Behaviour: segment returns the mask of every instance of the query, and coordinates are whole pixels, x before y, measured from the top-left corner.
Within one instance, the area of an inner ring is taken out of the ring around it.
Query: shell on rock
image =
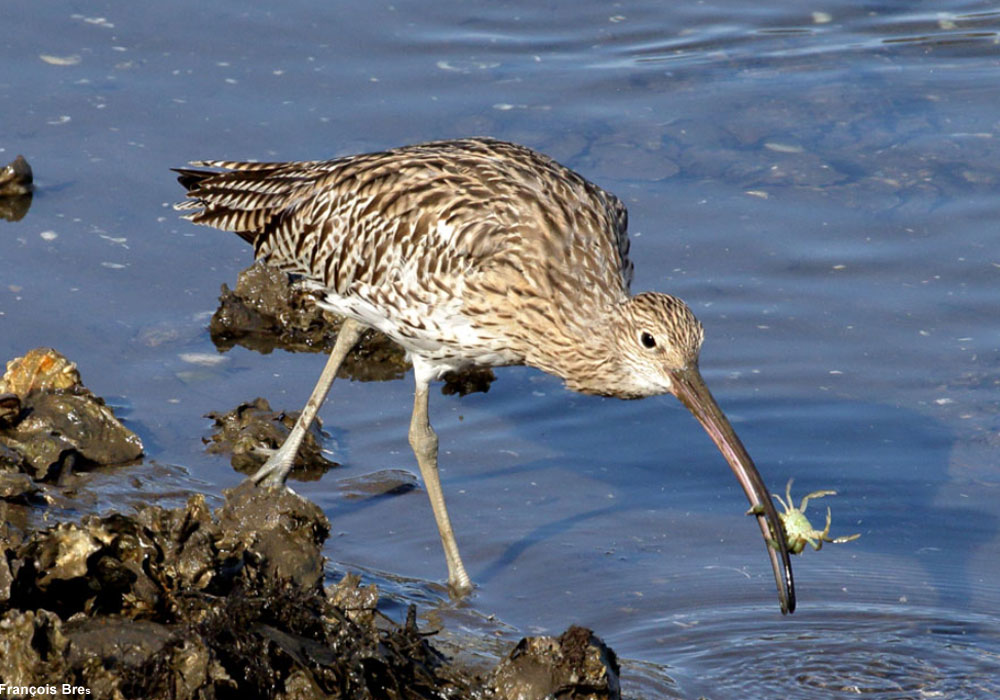
[[[0,394],[9,393],[24,397],[34,391],[48,391],[68,389],[83,385],[76,364],[70,361],[59,352],[51,348],[40,347],[31,350],[22,357],[15,358],[7,363],[7,371],[0,380]]]

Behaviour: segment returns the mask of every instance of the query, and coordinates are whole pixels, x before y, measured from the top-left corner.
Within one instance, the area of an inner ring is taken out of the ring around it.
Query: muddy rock
[[[560,637],[532,637],[522,639],[512,652],[488,677],[487,686],[493,698],[505,700],[541,700],[545,698],[571,698],[575,700],[603,700],[620,698],[619,667],[615,653],[588,629],[572,626]]]
[[[10,163],[0,169],[0,218],[16,222],[25,216],[31,205],[33,188],[33,174],[30,166],[23,156],[19,155]]]
[[[19,196],[29,194],[33,189],[33,174],[30,166],[23,156],[18,155],[15,159],[0,170],[0,197]]]
[[[261,397],[245,403],[226,413],[211,413],[205,416],[214,420],[216,430],[206,442],[208,453],[231,453],[231,464],[235,470],[251,475],[262,466],[270,452],[281,446],[294,425],[299,413],[274,412],[267,401]],[[322,477],[329,469],[340,465],[324,457],[320,446],[321,434],[321,424],[318,417],[307,432],[303,442],[296,454],[291,476],[301,480],[316,480]]]
[[[246,480],[237,487],[228,492],[226,502],[217,513],[222,536],[216,544],[225,551],[251,551],[259,561],[259,566],[266,577],[289,582],[302,589],[313,589],[321,585],[323,573],[323,560],[321,549],[330,531],[330,523],[317,505],[300,497],[284,487],[259,488]]]
[[[38,485],[25,473],[0,473],[0,502],[13,503],[27,505],[33,502],[33,497],[42,492]],[[5,512],[2,504],[0,508],[0,520],[4,519]]]
[[[362,588],[359,575],[348,573],[342,580],[339,585],[327,588],[327,594],[332,603],[342,610],[353,623],[366,626],[374,624],[376,607],[378,600],[378,588],[373,584]]]
[[[88,392],[81,394],[36,392],[25,399],[22,412],[27,414],[16,426],[5,431],[0,437],[10,447],[22,454],[34,478],[43,480],[61,472],[66,467],[77,469],[91,465],[111,465],[124,464],[138,459],[142,454],[141,440],[119,422],[109,407]]]
[[[16,394],[8,392],[0,393],[0,426],[7,426],[16,422],[20,415],[21,409],[20,399]]]
[[[63,633],[61,620],[54,613],[42,609],[25,611],[7,610],[0,619],[0,680],[10,686],[38,686],[40,679],[58,676],[63,668],[63,659],[68,650],[68,641]]]
[[[6,557],[0,557],[0,606],[3,606],[9,599],[11,586],[13,582],[13,575]],[[0,535],[0,541],[6,542],[15,547],[19,541],[15,532],[12,532],[8,524],[4,521]],[[6,510],[5,504],[0,504],[0,516],[6,516],[5,510]]]
[[[27,471],[27,466],[22,454],[0,440],[0,479],[13,475],[18,472]]]
[[[342,319],[318,307],[314,292],[292,282],[288,274],[261,263],[256,263],[240,273],[234,291],[223,284],[219,307],[211,319],[209,329],[213,341],[223,352],[237,344],[266,354],[277,348],[300,352],[329,352],[333,347]],[[394,379],[402,377],[408,366],[402,349],[382,334],[368,330],[345,361],[340,375],[363,381]]]
[[[140,507],[135,514],[93,515],[21,535],[6,523],[0,528],[0,682],[15,685],[72,685],[88,689],[90,698],[224,698],[288,700],[325,697],[400,700],[431,698],[617,698],[617,667],[614,655],[588,630],[572,628],[559,638],[524,639],[502,664],[486,677],[455,665],[430,645],[427,632],[418,629],[415,605],[399,625],[378,612],[378,591],[374,585],[362,586],[358,576],[346,575],[338,584],[325,587],[322,549],[331,525],[318,507],[284,488],[262,489],[245,483],[225,493],[225,502],[212,513],[201,495],[192,496],[183,508]]]
[[[142,444],[138,436],[123,426],[104,402],[83,385],[75,364],[51,348],[37,348],[7,363],[7,371],[0,380],[0,468],[24,470],[37,480],[53,480],[71,470],[97,465],[117,465],[134,461],[142,456]]]
[[[209,329],[213,341],[221,350],[227,350],[237,344],[266,353],[278,348],[296,351],[317,351],[331,349],[339,326],[329,322],[315,303],[315,298],[305,291],[295,288],[288,274],[260,263],[256,263],[239,274],[235,289],[222,285],[218,308],[211,319]]]
[[[28,535],[22,542],[1,538],[2,561],[10,563],[6,598],[0,595],[0,682],[30,685],[71,683],[89,688],[92,697],[257,698],[326,697],[435,697],[462,684],[446,673],[442,657],[432,650],[415,627],[398,627],[375,613],[378,591],[352,577],[324,590],[322,546],[330,526],[318,507],[284,489],[260,489],[245,485],[227,493],[225,504],[212,515],[199,495],[181,509],[142,508],[136,515],[87,516],[79,523],[63,523]]]

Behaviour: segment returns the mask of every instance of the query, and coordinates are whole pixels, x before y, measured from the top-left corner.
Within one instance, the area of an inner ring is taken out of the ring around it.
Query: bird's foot
[[[448,588],[453,597],[458,598],[463,598],[468,595],[474,590],[475,586],[465,569],[460,559],[454,562],[449,562],[449,567]]]
[[[463,583],[456,583],[449,580],[448,585],[448,590],[451,598],[457,600],[463,600],[475,590],[475,584],[468,580]]]
[[[284,444],[281,448],[275,449],[259,447],[253,450],[256,454],[268,455],[267,460],[250,478],[253,483],[261,487],[270,487],[283,485],[293,465],[295,456],[295,450],[286,450]]]

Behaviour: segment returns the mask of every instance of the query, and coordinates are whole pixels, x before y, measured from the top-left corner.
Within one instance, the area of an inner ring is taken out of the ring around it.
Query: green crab
[[[785,531],[787,547],[790,553],[801,554],[807,543],[815,550],[820,550],[824,542],[831,543],[844,543],[858,539],[860,534],[830,538],[831,512],[828,506],[825,528],[821,531],[815,529],[805,515],[808,502],[811,498],[819,498],[837,494],[832,490],[823,490],[811,492],[802,499],[798,508],[794,507],[794,502],[791,496],[791,487],[794,479],[789,479],[786,488],[787,503],[779,494],[773,496],[784,507],[784,512],[779,514]],[[762,505],[756,505],[748,511],[748,514],[758,515],[764,512]],[[777,549],[777,544],[772,541],[771,545]]]

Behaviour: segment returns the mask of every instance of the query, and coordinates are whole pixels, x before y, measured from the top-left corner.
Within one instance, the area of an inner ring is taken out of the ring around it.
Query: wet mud
[[[434,648],[432,631],[418,628],[415,605],[400,625],[378,611],[378,590],[349,574],[327,587],[322,549],[331,525],[319,507],[284,488],[263,489],[246,482],[225,493],[225,503],[211,513],[202,495],[193,495],[182,509],[142,506],[133,514],[110,513],[24,533],[5,519],[0,534],[0,680],[9,686],[72,686],[87,689],[93,698],[511,698],[618,698],[618,665],[615,655],[588,630],[572,627],[559,638],[525,638],[489,673],[456,665]]]

